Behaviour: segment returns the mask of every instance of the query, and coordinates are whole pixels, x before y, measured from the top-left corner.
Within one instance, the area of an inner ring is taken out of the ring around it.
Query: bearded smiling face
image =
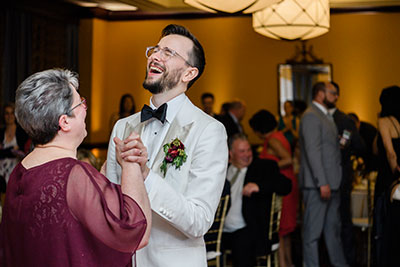
[[[176,87],[180,82],[183,77],[185,72],[188,68],[192,68],[188,62],[190,52],[193,48],[193,44],[191,40],[185,37],[178,35],[172,34],[163,37],[156,46],[146,52],[151,52],[148,55],[146,73],[145,79],[142,86],[153,94],[159,94],[170,90]]]
[[[171,89],[175,87],[178,83],[184,70],[183,68],[172,69],[171,71],[166,70],[161,64],[151,61],[149,66],[146,70],[146,74],[145,79],[142,86],[153,94],[157,94],[162,93]],[[154,75],[156,77],[150,77]]]

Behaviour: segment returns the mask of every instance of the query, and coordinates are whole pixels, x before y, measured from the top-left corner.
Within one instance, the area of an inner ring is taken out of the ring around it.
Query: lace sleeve
[[[67,186],[67,203],[74,217],[81,223],[97,238],[110,247],[122,252],[134,252],[137,248],[145,232],[146,226],[146,220],[143,212],[137,203],[133,199],[126,195],[122,194],[120,186],[112,183],[104,176],[87,163],[78,163],[72,169],[69,176]]]

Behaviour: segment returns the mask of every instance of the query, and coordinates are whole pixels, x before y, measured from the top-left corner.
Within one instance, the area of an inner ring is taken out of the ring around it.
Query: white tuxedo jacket
[[[138,251],[136,257],[137,267],[207,267],[206,252],[203,237],[213,223],[214,215],[219,202],[225,178],[228,158],[227,137],[224,126],[219,122],[206,114],[190,102],[187,98],[172,122],[162,144],[170,143],[174,138],[179,138],[185,146],[187,158],[179,170],[169,164],[165,177],[163,177],[160,167],[165,155],[161,146],[156,155],[150,155],[154,159],[148,179],[152,176],[151,188],[147,188],[152,210],[152,225],[150,238],[148,246]],[[121,119],[115,125],[110,138],[107,160],[107,176],[112,182],[120,183],[121,169],[115,159],[115,146],[112,139],[116,136],[122,139],[126,137],[133,131],[141,134],[148,122],[140,123],[140,112],[127,118]]]

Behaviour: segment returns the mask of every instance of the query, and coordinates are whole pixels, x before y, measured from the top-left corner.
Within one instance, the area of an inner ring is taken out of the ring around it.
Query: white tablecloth
[[[368,217],[368,193],[366,189],[354,189],[351,194],[351,205],[352,217],[355,218],[364,218]]]

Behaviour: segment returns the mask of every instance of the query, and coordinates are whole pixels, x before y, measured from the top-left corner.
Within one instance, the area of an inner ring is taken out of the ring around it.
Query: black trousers
[[[256,243],[253,236],[247,226],[243,228],[231,233],[223,233],[222,240],[222,246],[223,250],[228,249],[232,250],[232,261],[233,267],[252,267],[255,265],[256,257]]]
[[[340,189],[340,205],[339,207],[341,219],[341,236],[344,253],[347,263],[351,266],[355,266],[356,262],[356,256],[355,243],[354,230],[352,221],[351,208],[351,185],[347,186],[343,184]]]

